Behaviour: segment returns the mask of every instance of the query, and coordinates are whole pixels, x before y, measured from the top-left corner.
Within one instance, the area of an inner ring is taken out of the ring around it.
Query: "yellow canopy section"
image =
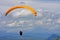
[[[12,11],[18,8],[24,8],[29,10],[35,15],[33,16],[37,16],[37,13],[35,9],[29,6],[14,6],[12,7],[6,11],[5,16],[6,16]]]

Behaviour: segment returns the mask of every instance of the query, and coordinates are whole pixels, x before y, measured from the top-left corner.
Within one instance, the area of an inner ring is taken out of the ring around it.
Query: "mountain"
[[[57,34],[53,34],[49,37],[48,38],[47,40],[60,40],[60,36],[56,35]]]

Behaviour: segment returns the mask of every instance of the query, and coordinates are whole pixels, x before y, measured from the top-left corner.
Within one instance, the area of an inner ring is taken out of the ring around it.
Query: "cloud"
[[[45,23],[41,20],[38,20],[38,22],[37,20],[35,24],[39,25],[43,25]]]
[[[21,5],[25,5],[28,4],[28,1],[19,1],[17,2]]]
[[[11,27],[12,25],[12,27],[16,25],[16,20],[15,22],[9,23],[6,25]]]
[[[59,17],[56,21],[56,22],[60,24],[60,19]]]
[[[27,2],[26,5],[28,5],[34,7],[36,9],[38,15],[36,17],[33,16],[33,14],[29,10],[22,9],[22,10],[19,9],[19,10],[16,10],[17,11],[11,12],[11,15],[9,15],[5,17],[5,16],[1,16],[1,18],[0,18],[0,30],[7,32],[7,33],[12,33],[12,32],[16,33],[20,31],[21,28],[23,31],[27,31],[28,32],[28,31],[31,31],[32,32],[33,29],[33,33],[35,30],[37,33],[41,33],[42,31],[43,33],[56,33],[56,32],[59,33],[59,31],[58,30],[60,30],[60,29],[59,29],[60,27],[59,27],[60,25],[58,25],[60,23],[60,19],[59,19],[60,16],[59,14],[60,14],[59,8],[60,8],[60,6],[59,6],[60,4],[59,3],[47,3],[45,2],[43,3],[43,2],[38,2],[38,1],[36,2],[36,1],[26,1]],[[0,2],[1,4],[0,4],[1,6],[0,7],[2,9],[3,12],[3,15],[4,15],[7,9],[10,7],[14,5],[21,5],[21,4],[19,4],[20,3],[20,1],[18,1],[17,0],[15,1],[15,0],[10,0],[10,1],[7,0],[6,1],[0,0]],[[38,6],[37,4],[39,4]],[[23,26],[22,28],[21,26]],[[3,2],[5,2],[3,3]],[[10,3],[10,2],[12,2]],[[57,14],[58,13],[58,15]],[[37,18],[35,19],[35,18]],[[8,1],[8,2],[7,1]],[[7,2],[7,3],[6,3]],[[9,2],[9,3],[8,3]],[[24,4],[25,5],[25,4]],[[9,5],[10,5],[10,6]],[[59,16],[58,15],[59,15]],[[13,20],[14,19],[14,20]]]
[[[31,12],[27,10],[23,9],[22,11],[13,13],[12,15],[15,19],[16,18],[24,16],[27,16],[31,14],[33,12]]]

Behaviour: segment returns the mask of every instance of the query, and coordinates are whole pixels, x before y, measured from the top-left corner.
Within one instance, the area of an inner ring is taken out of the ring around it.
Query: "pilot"
[[[20,31],[20,35],[22,36],[22,31]]]

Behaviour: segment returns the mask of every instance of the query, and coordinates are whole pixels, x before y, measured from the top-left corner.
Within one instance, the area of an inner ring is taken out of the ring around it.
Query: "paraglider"
[[[29,10],[35,15],[33,16],[37,16],[37,13],[34,8],[33,8],[29,6],[14,6],[12,7],[6,11],[5,17],[6,16],[12,11],[18,8],[24,8]]]
[[[20,33],[21,37],[23,33],[21,30]]]
[[[33,16],[37,16],[37,13],[35,9],[29,6],[14,6],[12,7],[6,11],[5,16],[6,16],[12,11],[19,8],[24,8],[29,10],[35,15]],[[22,37],[23,32],[21,31],[19,33]]]

